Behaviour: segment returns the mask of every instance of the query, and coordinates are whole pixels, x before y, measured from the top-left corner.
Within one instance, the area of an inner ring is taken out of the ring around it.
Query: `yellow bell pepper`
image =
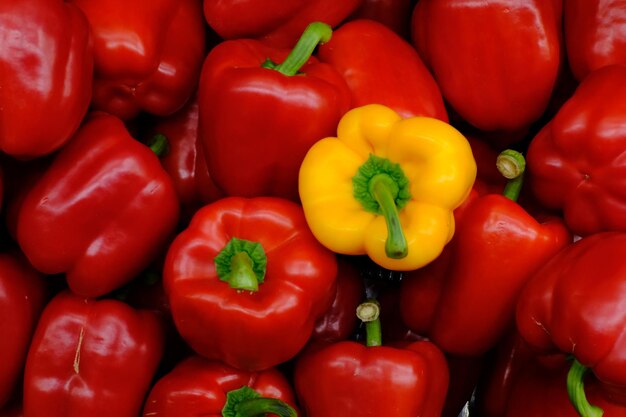
[[[455,233],[453,212],[468,196],[476,176],[476,165],[469,143],[463,135],[447,123],[433,118],[415,117],[404,119],[393,110],[383,105],[372,104],[353,109],[345,114],[339,123],[337,137],[324,138],[313,145],[305,156],[299,172],[299,193],[307,222],[314,235],[324,246],[337,253],[351,255],[367,255],[380,266],[391,270],[404,271],[420,268],[436,258]]]

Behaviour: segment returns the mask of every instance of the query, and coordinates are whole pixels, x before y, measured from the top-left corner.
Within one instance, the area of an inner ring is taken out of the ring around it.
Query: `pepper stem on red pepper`
[[[497,169],[503,176],[509,180],[506,185],[503,191],[504,196],[514,201],[517,201],[522,188],[525,169],[526,164],[524,156],[518,151],[508,149],[501,152],[497,158],[496,163]]]
[[[236,238],[232,238],[214,259],[217,274],[220,280],[227,282],[231,287],[239,290],[258,291],[259,284],[263,282],[266,270],[267,260],[264,250],[260,243]]]
[[[386,255],[390,258],[399,259],[406,257],[408,253],[408,246],[399,217],[399,209],[403,208],[411,197],[409,187],[409,182],[399,164],[393,163],[387,159],[374,155],[370,155],[367,161],[359,167],[357,174],[353,178],[353,195],[362,205],[366,211],[383,215],[387,225],[388,234],[385,246]]]
[[[359,305],[356,310],[357,317],[365,324],[366,340],[366,346],[382,346],[382,333],[380,320],[379,316],[380,312],[380,306],[376,300],[368,300]]]
[[[167,151],[169,146],[168,141],[166,136],[162,134],[155,134],[151,139],[148,145],[153,152],[159,157],[164,155]]]
[[[278,65],[268,59],[262,65],[262,67],[276,70],[287,76],[292,76],[297,74],[300,69],[310,58],[313,52],[318,45],[329,41],[332,35],[332,28],[327,24],[320,22],[313,22],[308,25],[293,49],[284,61]]]
[[[583,380],[588,368],[581,364],[578,360],[574,359],[567,376],[567,389],[570,401],[573,405],[578,413],[582,417],[600,417],[604,414],[602,409],[589,403],[584,392],[584,384]]]
[[[288,404],[278,399],[261,397],[261,395],[253,389],[247,386],[243,386],[242,388],[228,392],[226,403],[222,410],[222,417],[248,417],[263,416],[267,414],[274,414],[280,417],[297,417],[296,411]]]

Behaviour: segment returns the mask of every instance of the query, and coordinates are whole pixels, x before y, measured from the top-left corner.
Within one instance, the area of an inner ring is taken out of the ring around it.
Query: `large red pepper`
[[[563,352],[574,357],[568,377],[568,391],[573,402],[583,417],[599,415],[597,410],[585,400],[582,385],[583,376],[588,369],[605,385],[605,390],[626,405],[626,339],[623,332],[626,327],[626,295],[624,284],[626,277],[626,234],[622,232],[604,232],[585,237],[570,245],[555,256],[542,268],[538,271],[527,285],[518,300],[516,316],[517,325],[521,336],[527,341],[533,350],[540,352]]]
[[[51,153],[64,145],[78,127],[88,108],[92,93],[91,88],[93,77],[93,55],[91,34],[87,20],[78,8],[61,0],[25,0],[15,2],[6,0],[0,4],[0,26],[2,30],[0,51],[0,150],[11,155],[21,158],[32,158]]]
[[[622,0],[568,0],[563,2],[564,12],[564,24],[568,61],[574,75],[580,82],[591,72],[606,65],[617,64],[626,64],[626,2]]]
[[[17,241],[35,268],[47,274],[65,273],[69,286],[75,293],[88,297],[96,297],[107,293],[130,281],[164,249],[178,221],[179,205],[172,182],[153,151],[130,136],[121,120],[103,113],[96,113],[81,128],[70,142],[56,156],[51,165],[37,181],[21,202],[17,218]]]
[[[360,19],[344,24],[334,31],[330,41],[320,46],[318,56],[320,60],[333,66],[344,78],[350,89],[352,97],[351,108],[374,103],[386,105],[405,117],[422,116],[433,117],[447,122],[448,118],[441,93],[438,86],[415,49],[403,38],[381,23],[365,19]]]
[[[232,39],[251,38],[263,41],[263,43],[277,47],[288,48],[294,44],[309,23],[315,21],[321,21],[334,28],[362,4],[363,0],[344,0],[340,1],[332,0],[252,0],[226,1],[204,0],[204,14],[209,26],[224,39]]]
[[[402,286],[400,301],[403,320],[413,331],[428,337],[447,353],[468,356],[479,356],[491,349],[514,321],[515,303],[522,288],[536,270],[572,240],[570,234],[560,219],[554,218],[538,221],[515,202],[523,176],[511,181],[504,194],[488,194],[474,199],[463,208],[454,237],[441,256],[425,268],[406,273]]]
[[[309,55],[320,40],[327,41],[331,34],[329,27],[316,22],[306,30],[301,41],[287,59],[289,51],[272,48],[253,40],[226,41],[216,46],[209,54],[205,62],[199,88],[200,122],[201,141],[209,170],[216,184],[229,195],[248,197],[268,195],[298,200],[298,175],[300,164],[311,145],[323,138],[334,134],[340,117],[349,109],[349,92],[344,80],[331,66],[319,62]],[[279,66],[264,63],[268,59]]]
[[[491,131],[512,131],[525,128],[539,118],[546,108],[555,85],[562,61],[561,17],[561,0],[490,0],[478,2],[471,0],[420,0],[414,10],[412,26],[413,41],[422,57],[433,73],[446,100],[461,117],[479,129]]]
[[[440,417],[449,381],[447,364],[442,352],[433,344],[427,341],[417,341],[401,347],[381,346],[380,323],[376,312],[371,318],[369,311],[362,317],[367,320],[367,345],[352,341],[344,341],[308,351],[297,361],[294,373],[294,382],[297,395],[306,417],[332,417],[349,416],[353,417],[376,416],[403,417],[407,416]]]
[[[2,253],[0,257],[0,333],[4,339],[0,346],[0,405],[0,409],[7,404],[22,374],[28,348],[40,314],[46,302],[46,284],[42,277],[21,255]]]
[[[206,35],[200,0],[106,0],[100,1],[70,0],[82,9],[88,19],[94,34],[95,74],[92,105],[94,109],[108,112],[126,120],[133,118],[143,111],[158,115],[169,115],[180,109],[191,96],[196,88],[206,47]]]
[[[626,148],[626,131],[619,123],[626,115],[626,66],[616,66],[603,67],[586,77],[570,99],[565,102],[556,115],[530,142],[527,154],[530,186],[538,201],[547,208],[561,211],[568,227],[574,232],[582,236],[602,231],[617,230],[626,231],[626,165],[623,161],[623,153]]]
[[[182,207],[194,211],[204,204],[212,202],[224,196],[222,191],[215,185],[209,174],[204,155],[199,143],[198,128],[198,120],[199,112],[197,99],[193,98],[186,104],[184,108],[169,117],[159,118],[149,130],[152,135],[164,135],[167,140],[167,150],[160,159],[163,166],[172,179]]]
[[[24,415],[32,417],[90,416],[136,417],[139,413],[162,354],[163,344],[162,323],[152,312],[136,310],[117,300],[96,300],[84,298],[65,291],[54,297],[44,310],[36,329],[26,362],[24,382]]]
[[[316,322],[330,306],[335,293],[337,263],[335,255],[320,244],[309,230],[301,206],[288,200],[269,197],[247,198],[231,197],[219,200],[200,209],[192,219],[189,227],[176,238],[169,248],[164,268],[164,285],[169,298],[174,320],[181,335],[197,353],[211,359],[218,359],[239,369],[258,370],[274,366],[290,359],[301,350],[311,335]]]
[[[273,367],[259,372],[250,372],[235,369],[218,361],[212,361],[198,356],[192,355],[178,364],[173,370],[158,380],[145,401],[142,417],[184,417],[233,415],[222,412],[224,408],[237,409],[239,417],[255,417],[268,413],[282,417],[295,416],[295,398],[290,383],[284,375]]]
[[[569,365],[564,356],[544,357],[536,357],[515,332],[512,337],[506,337],[490,359],[491,367],[484,372],[483,377],[476,390],[473,405],[469,414],[484,417],[580,417],[569,400],[565,381]],[[624,406],[611,401],[603,391],[602,386],[596,379],[590,377],[587,381],[587,393],[592,401],[602,407],[605,412],[603,417],[622,417],[626,415],[626,410]]]

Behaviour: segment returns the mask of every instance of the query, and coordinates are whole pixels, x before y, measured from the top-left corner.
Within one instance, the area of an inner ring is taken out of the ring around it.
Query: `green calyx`
[[[148,145],[153,152],[159,157],[164,156],[169,150],[169,144],[166,136],[160,133],[153,136],[149,141]]]
[[[584,377],[588,369],[588,368],[581,364],[578,360],[574,359],[567,376],[567,390],[570,401],[578,413],[582,417],[600,417],[604,414],[602,409],[589,403],[584,390]]]
[[[517,201],[520,194],[524,179],[524,174],[526,166],[526,162],[524,157],[520,152],[510,149],[506,149],[499,154],[496,161],[496,166],[498,170],[508,181],[503,191],[503,195],[513,201]]]
[[[359,167],[356,175],[352,178],[353,188],[353,195],[361,204],[366,211],[384,216],[387,224],[388,236],[385,247],[386,253],[390,258],[399,259],[406,257],[408,252],[408,246],[399,220],[398,211],[406,205],[411,197],[408,180],[399,164],[394,163],[387,159],[370,154],[368,160]]]
[[[232,238],[222,250],[214,259],[216,269],[219,279],[228,283],[233,288],[239,290],[258,291],[258,287],[264,280],[267,263],[267,258],[262,246],[260,243],[236,238]]]
[[[280,417],[297,417],[296,411],[286,403],[280,400],[273,398],[265,398],[253,389],[247,386],[244,386],[239,389],[231,391],[227,393],[227,400],[222,410],[222,417],[247,417],[264,416],[267,414],[274,414]]]
[[[327,24],[320,22],[314,22],[309,24],[298,41],[293,49],[287,57],[282,63],[278,64],[273,63],[269,58],[261,65],[264,68],[275,70],[285,75],[290,76],[296,75],[300,69],[310,58],[313,52],[318,45],[329,41],[332,35],[332,28]]]

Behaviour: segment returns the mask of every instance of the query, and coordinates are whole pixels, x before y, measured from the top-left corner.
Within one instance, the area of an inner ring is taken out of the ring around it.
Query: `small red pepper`
[[[0,333],[4,339],[0,346],[0,410],[4,407],[10,399],[22,375],[27,351],[40,314],[47,300],[47,293],[46,284],[43,278],[25,259],[21,254],[4,253],[0,255]]]
[[[202,205],[215,201],[225,195],[215,184],[209,174],[203,152],[199,145],[198,126],[199,109],[197,100],[194,96],[179,112],[167,117],[159,118],[149,130],[152,135],[164,135],[167,140],[167,151],[160,158],[161,164],[172,179],[182,207],[191,211],[195,211]]]
[[[371,301],[361,305],[359,311],[360,318],[367,320],[367,345],[351,341],[344,341],[308,351],[297,360],[294,375],[294,382],[297,395],[304,412],[309,417],[349,416],[354,417],[375,416],[403,417],[407,416],[440,417],[448,385],[448,368],[442,352],[433,344],[427,341],[417,341],[402,347],[381,346],[380,323],[377,308]]]
[[[312,144],[325,137],[334,135],[340,118],[349,108],[350,94],[344,80],[330,65],[317,62],[310,54],[320,41],[325,42],[331,37],[330,27],[316,22],[310,26],[292,52],[270,47],[256,40],[236,40],[223,42],[211,50],[204,65],[199,87],[200,124],[201,140],[209,170],[215,182],[227,195],[244,197],[273,196],[283,197],[298,201],[298,172],[305,155]]]
[[[136,417],[140,412],[162,354],[163,338],[161,321],[152,312],[136,310],[117,300],[95,300],[77,296],[65,290],[55,296],[45,308],[36,329],[26,362],[24,381],[24,415],[34,417],[88,416],[97,417]]]
[[[255,417],[268,413],[282,417],[295,416],[295,396],[287,378],[273,367],[259,372],[250,372],[235,369],[218,361],[208,360],[199,356],[192,355],[181,362],[171,371],[156,382],[145,402],[142,416],[177,417],[215,416],[233,417],[229,412],[236,411],[238,417]]]
[[[268,45],[281,48],[290,48],[297,40],[310,22],[321,21],[334,28],[356,9],[364,0],[292,0],[288,1],[280,0],[250,0],[226,1],[204,0],[204,15],[210,27],[224,39],[235,39],[250,38],[259,40]]]
[[[522,288],[536,270],[571,241],[571,235],[560,219],[552,218],[539,222],[515,202],[520,189],[523,176],[518,176],[509,183],[503,194],[488,194],[473,200],[464,208],[452,241],[445,249],[440,258],[424,268],[406,273],[402,286],[400,301],[403,320],[413,331],[428,337],[447,353],[468,356],[481,356],[494,346],[514,321],[515,303]]]
[[[572,97],[566,101],[552,120],[531,140],[528,151],[529,184],[534,195],[541,204],[550,209],[560,211],[568,227],[575,233],[582,236],[604,231],[618,230],[626,231],[626,175],[626,165],[623,161],[623,153],[626,148],[626,132],[618,122],[626,116],[626,66],[616,65],[602,68],[587,76],[579,86]]]
[[[448,118],[441,93],[438,86],[415,49],[404,39],[381,23],[365,19],[358,19],[344,24],[335,30],[330,41],[320,46],[318,54],[319,59],[335,68],[344,78],[350,90],[352,98],[351,108],[373,103],[386,105],[399,113],[402,117],[427,116],[448,122]]]
[[[218,359],[234,367],[245,370],[261,370],[277,365],[294,357],[303,347],[311,335],[316,322],[330,306],[335,293],[337,263],[335,255],[318,242],[309,229],[300,206],[288,200],[269,197],[247,198],[229,197],[217,201],[202,208],[194,215],[188,228],[178,235],[169,248],[166,258],[163,277],[175,323],[181,335],[197,353],[210,359]]]
[[[412,23],[412,39],[419,53],[431,70],[447,102],[464,119],[477,128],[488,131],[513,131],[525,128],[541,117],[547,106],[555,86],[562,63],[563,51],[561,29],[562,0],[488,0],[479,2],[467,0],[420,0],[414,8]]]
[[[195,91],[206,50],[206,36],[201,3],[197,0],[103,0],[95,2],[88,0],[69,0],[82,9],[88,19],[94,35],[95,73],[92,104],[93,109],[105,111],[126,120],[132,119],[142,111],[158,115],[169,115],[180,109]]]
[[[626,320],[626,293],[623,288],[626,275],[626,232],[603,232],[582,238],[561,251],[536,273],[525,287],[517,303],[516,321],[520,334],[534,351],[547,353],[562,352],[573,356],[573,362],[568,375],[567,387],[570,398],[582,417],[601,415],[601,411],[587,402],[583,388],[583,376],[589,369],[605,386],[605,390],[620,397],[622,404],[626,405],[626,340],[623,336]]]
[[[92,94],[91,89],[93,77],[93,50],[89,24],[81,11],[74,5],[62,0],[22,0],[18,1],[5,1],[0,4],[0,26],[2,30],[2,40],[0,44],[0,151],[19,158],[30,159],[51,153],[65,144],[76,130],[87,111]]]
[[[567,52],[568,62],[577,80],[581,81],[591,72],[604,66],[615,64],[626,64],[626,8],[623,0],[568,0],[563,2],[564,12],[564,29]]]
[[[153,151],[130,136],[121,120],[108,114],[95,113],[81,128],[68,144],[56,156],[51,165],[37,181],[21,202],[17,218],[17,240],[23,251],[35,268],[47,274],[64,273],[71,291],[86,297],[102,296],[130,281],[155,258],[168,242],[178,221],[179,205],[172,182]]]

